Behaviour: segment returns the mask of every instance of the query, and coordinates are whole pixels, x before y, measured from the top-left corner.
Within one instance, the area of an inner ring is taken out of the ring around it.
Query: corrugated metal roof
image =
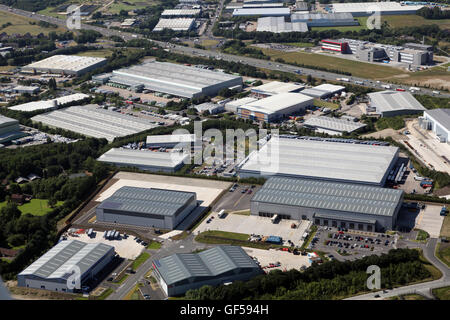
[[[76,240],[67,240],[59,243],[19,274],[23,276],[32,275],[45,279],[65,279],[69,276],[68,271],[70,267],[75,266],[79,267],[82,275],[98,262],[103,257],[111,250],[114,250],[114,247],[101,243],[93,243],[89,244]]]
[[[98,207],[100,209],[110,209],[120,211],[132,212],[145,215],[150,214],[169,216],[175,215],[180,208],[181,208],[196,195],[195,193],[151,188],[141,188],[126,186],[119,189],[110,197],[102,202]]]
[[[252,268],[259,269],[258,265],[247,254],[241,247],[235,246],[218,246],[196,254],[191,253],[181,254],[176,254],[154,261],[154,263],[167,285],[170,285],[183,280],[194,278],[194,282],[202,281],[210,277],[219,277],[223,274],[229,271],[241,268]]]
[[[398,111],[402,110],[421,111],[425,111],[426,109],[422,104],[415,99],[411,93],[405,91],[405,92],[394,91],[386,90],[387,91],[376,92],[368,94],[372,105],[376,106],[378,112],[383,113],[381,112]]]
[[[0,127],[4,127],[9,126],[14,124],[18,124],[19,122],[18,120],[0,115]]]
[[[332,117],[318,116],[319,117],[314,117],[307,119],[304,123],[304,125],[314,127],[327,129],[342,132],[346,131],[347,132],[351,132],[359,129],[366,126],[366,124],[346,120]]]
[[[261,202],[323,209],[385,216],[393,216],[400,200],[402,199],[403,191],[399,190],[352,184],[321,181],[305,179],[297,179],[281,177],[271,177],[264,185],[252,198],[251,202]]]
[[[312,98],[301,93],[296,93],[286,92],[278,94],[259,100],[246,104],[240,107],[251,111],[262,112],[269,114],[275,113],[302,103],[308,103],[311,105],[314,103]]]
[[[264,17],[258,19],[257,26],[257,30],[255,31],[262,32],[271,32],[275,33],[292,32],[307,32],[308,28],[307,24],[302,22],[286,22],[284,17]]]
[[[168,135],[155,135],[147,136],[146,142],[147,144],[158,143],[193,143],[195,140],[195,134],[170,134]]]
[[[269,94],[273,95],[283,93],[298,91],[304,88],[305,86],[301,84],[293,83],[289,82],[289,83],[277,81],[271,81],[256,87],[253,87],[250,91],[255,92]],[[248,96],[247,99],[249,99]]]
[[[424,112],[424,113],[428,115],[434,119],[443,127],[447,130],[450,131],[450,109],[435,109],[431,110],[428,110]]]

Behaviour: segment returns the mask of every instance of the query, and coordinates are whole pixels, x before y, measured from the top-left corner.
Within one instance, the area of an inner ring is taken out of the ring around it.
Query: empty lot
[[[288,252],[271,249],[268,250],[251,248],[243,248],[247,253],[250,257],[255,257],[260,264],[261,268],[267,266],[272,263],[280,262],[281,266],[264,270],[269,271],[275,269],[286,270],[295,269],[299,270],[302,266],[309,267],[311,264],[307,256],[298,255],[294,255]]]

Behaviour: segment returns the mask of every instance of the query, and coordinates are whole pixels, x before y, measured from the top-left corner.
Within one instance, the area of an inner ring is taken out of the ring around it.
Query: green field
[[[450,300],[450,287],[442,287],[444,288],[440,288],[432,290],[433,295],[440,300]]]
[[[328,108],[334,110],[339,108],[340,107],[339,104],[334,103],[325,101],[318,99],[314,99],[314,103],[313,101],[314,106],[321,108],[321,107]]]
[[[162,244],[156,241],[152,241],[147,247],[147,249],[156,250],[160,249],[162,245],[160,245]]]
[[[24,34],[28,33],[32,35],[37,35],[41,33],[46,34],[52,31],[60,32],[64,32],[66,30],[62,27],[52,28],[53,27],[48,28],[44,28],[37,25],[37,20],[30,19],[28,18],[13,14],[4,12],[0,12],[0,33],[4,32],[10,35],[13,34]],[[7,23],[11,23],[11,26],[3,28],[1,26]],[[35,25],[30,24],[30,22],[35,22]]]
[[[295,42],[293,43],[286,43],[286,45],[289,45],[298,47],[303,48],[308,47],[312,47],[315,45],[312,43],[307,43]]]
[[[113,4],[112,5],[108,7],[107,12],[114,14],[118,14],[122,10],[130,11],[132,10],[146,8],[144,7],[151,6],[155,5],[160,2],[156,0],[125,0],[123,1],[115,0]],[[109,2],[108,0],[105,1]]]
[[[109,57],[112,55],[112,51],[107,49],[102,49],[98,50],[93,50],[82,52],[75,55],[82,56],[86,56],[104,58]]]
[[[48,206],[48,200],[42,199],[33,199],[28,203],[26,203],[20,206],[18,206],[18,208],[22,213],[23,214],[29,213],[35,216],[43,216],[53,210],[53,209]],[[6,201],[0,203],[0,209],[5,206],[6,206]],[[58,201],[56,205],[56,207],[62,205],[63,203],[62,201]]]
[[[450,29],[450,19],[435,20],[427,19],[417,15],[389,15],[387,16],[382,16],[382,23],[387,22],[389,26],[395,28],[406,27],[417,26],[430,25],[437,24],[440,28],[445,29]]]
[[[450,246],[443,245],[445,244],[443,243],[438,243],[436,250],[436,256],[449,267],[450,267]]]
[[[131,267],[133,271],[136,271],[146,260],[150,258],[150,254],[146,252],[142,252],[135,260],[132,264]]]

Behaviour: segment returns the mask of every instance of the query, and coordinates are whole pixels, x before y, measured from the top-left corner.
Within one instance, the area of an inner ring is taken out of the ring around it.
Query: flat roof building
[[[110,83],[130,88],[137,85],[143,85],[145,89],[157,92],[161,92],[181,97],[190,98],[197,98],[203,96],[215,96],[221,89],[239,86],[243,86],[242,77],[205,69],[165,62],[160,62],[154,61],[127,68],[121,69],[113,71],[113,75],[109,80]]]
[[[237,107],[237,114],[239,118],[268,122],[276,122],[290,115],[304,112],[306,108],[313,106],[313,98],[307,96],[300,93],[289,93],[281,93]]]
[[[24,137],[26,134],[20,131],[20,127],[19,122],[18,120],[0,115],[0,143],[3,144],[11,141],[17,139]]]
[[[244,98],[233,100],[225,104],[225,109],[226,111],[235,113],[237,112],[237,108],[244,105],[258,100],[258,99],[251,97],[244,97]]]
[[[367,125],[362,123],[350,121],[343,119],[331,117],[321,116],[316,117],[312,117],[306,120],[303,124],[306,127],[313,128],[316,132],[329,134],[332,135],[341,135],[345,132],[350,133],[358,130],[365,127]]]
[[[179,18],[184,17],[195,17],[200,15],[201,11],[201,9],[166,9],[162,12],[161,17],[164,18],[170,18],[175,17]]]
[[[351,13],[298,13],[293,13],[291,16],[291,22],[306,23],[308,27],[317,27],[348,26],[352,26],[359,25],[358,21],[354,19]]]
[[[258,18],[256,31],[261,32],[271,32],[275,33],[294,32],[307,32],[308,28],[307,24],[302,22],[286,22],[284,17],[261,17],[263,18]]]
[[[106,65],[107,59],[103,58],[67,55],[55,55],[45,59],[28,65],[22,68],[22,72],[41,73],[45,73],[62,74],[73,75],[78,76],[84,74],[102,66]]]
[[[147,148],[161,148],[159,147],[173,148],[179,145],[193,145],[195,142],[195,134],[171,134],[167,135],[155,135],[147,136],[146,145]]]
[[[117,137],[121,137],[138,133],[156,127],[156,125],[152,124],[149,120],[138,118],[101,108],[96,105],[88,105],[84,106],[75,106],[50,112],[32,117],[31,121],[40,122],[48,126],[59,128],[75,132],[87,136],[98,138],[104,138],[111,142]]]
[[[161,18],[155,27],[154,26],[153,32],[157,32],[161,31],[165,29],[168,29],[176,31],[189,31],[195,28],[195,19],[193,18],[179,18],[167,19]]]
[[[348,42],[342,39],[337,40],[323,39],[325,40],[321,40],[321,49],[327,51],[333,51],[345,54],[346,53],[351,53],[349,47]]]
[[[423,117],[419,119],[419,124],[425,129],[431,130],[438,138],[440,142],[450,143],[450,109],[433,109],[424,111]]]
[[[152,188],[143,188],[124,186],[119,189],[110,197],[102,202],[96,209],[96,213],[97,221],[118,224],[131,225],[158,228],[172,230],[192,212],[198,206],[196,193]]]
[[[223,105],[221,105],[209,102],[208,102],[197,105],[193,105],[192,107],[200,113],[203,113],[207,111],[212,115],[224,112],[225,110]]]
[[[416,100],[411,93],[407,92],[403,92],[386,90],[385,91],[370,93],[368,95],[370,102],[370,106],[375,109],[377,114],[379,114],[383,117],[388,117],[407,114],[414,114],[421,113],[426,110],[421,103]]]
[[[112,260],[115,256],[115,251],[114,247],[101,243],[86,243],[76,240],[66,240],[60,242],[28,267],[17,275],[18,286],[62,292],[72,292],[75,290],[68,288],[68,280],[74,271],[73,267],[78,267],[81,273],[81,289],[89,284]]]
[[[284,8],[248,8],[234,9],[233,11],[233,15],[234,17],[239,16],[255,16],[268,17],[266,16],[273,17],[286,17],[290,16],[290,8],[286,8],[282,7]]]
[[[403,191],[364,185],[282,177],[271,177],[255,194],[251,200],[251,215],[270,217],[277,213],[281,218],[299,220],[309,220],[318,225],[333,227],[340,227],[370,232],[391,230],[395,228],[398,214],[403,201]]]
[[[97,159],[99,161],[109,163],[121,167],[135,167],[141,170],[156,172],[175,172],[178,170],[189,160],[190,156],[178,153],[164,152],[154,152],[146,150],[136,150],[130,149],[112,148]]]
[[[26,112],[30,112],[44,110],[50,111],[51,110],[66,106],[72,103],[80,103],[84,101],[88,101],[91,97],[89,95],[81,93],[77,93],[71,95],[59,97],[54,99],[48,100],[34,101],[10,107],[8,108],[12,110]]]
[[[351,13],[355,17],[366,16],[370,16],[373,12],[376,7],[378,12],[379,11],[381,15],[395,15],[414,14],[420,9],[424,7],[423,5],[404,5],[398,2],[372,2],[350,3],[334,3],[331,5],[334,13]]]
[[[298,139],[289,139],[273,137],[261,147],[259,151],[251,153],[237,168],[239,177],[262,177],[279,176],[301,178],[339,182],[347,182],[370,185],[383,186],[390,171],[397,161],[399,151],[398,147],[384,146],[377,146],[336,142],[321,141]]]
[[[158,260],[154,260],[152,264],[153,274],[167,296],[175,296],[182,295],[190,289],[196,289],[206,285],[216,286],[222,284],[234,281],[245,281],[263,273],[261,269],[258,265],[241,247],[235,246],[219,246],[197,253],[188,253],[174,254]]]
[[[38,86],[27,86],[17,85],[19,86],[15,86],[11,91],[14,93],[18,93],[21,94],[25,93],[30,94],[35,94],[39,92],[40,91],[40,87]]]
[[[304,85],[297,83],[275,81],[271,81],[251,89],[251,93],[259,97],[267,97],[278,94],[283,93],[293,93],[298,92],[304,89],[305,87]]]
[[[334,95],[342,93],[345,89],[345,88],[346,87],[337,85],[329,84],[321,84],[321,85],[306,89],[302,91],[303,94],[314,98],[319,98],[321,99],[330,97]]]

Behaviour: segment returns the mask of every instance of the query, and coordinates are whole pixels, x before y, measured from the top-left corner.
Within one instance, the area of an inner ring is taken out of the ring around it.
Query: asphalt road
[[[12,299],[8,291],[5,287],[3,283],[1,277],[0,279],[0,300],[10,300]]]
[[[203,50],[195,48],[174,45],[170,44],[170,49],[175,52],[193,56],[198,55],[220,58],[227,61],[238,62],[254,66],[260,68],[275,70],[292,73],[299,72],[304,75],[310,75],[315,78],[337,81],[337,78],[347,78],[351,84],[356,81],[362,81],[364,86],[378,89],[382,89],[381,85],[388,83],[378,83],[372,80],[338,74],[293,66],[291,65],[271,62],[269,61],[234,55],[218,53],[211,50]],[[35,14],[31,12],[0,5],[0,11],[8,12],[34,19],[44,21],[66,27],[66,20],[60,19],[39,14]],[[106,36],[120,36],[126,41],[134,39],[142,39],[147,37],[142,35],[119,31],[86,24],[82,24],[81,29],[94,30],[99,32]],[[433,95],[432,90],[423,88],[417,94]],[[397,85],[389,84],[392,89],[402,88],[408,90],[410,86],[402,85]],[[152,40],[153,42],[165,47],[168,43]],[[443,97],[450,98],[450,94],[442,93],[438,96]]]

